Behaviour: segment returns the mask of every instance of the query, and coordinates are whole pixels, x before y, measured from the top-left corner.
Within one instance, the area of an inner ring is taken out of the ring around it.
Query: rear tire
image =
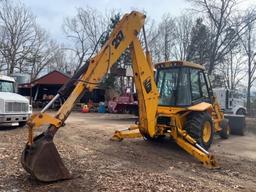
[[[185,124],[185,129],[190,136],[194,139],[195,139],[197,143],[205,149],[209,149],[213,141],[214,133],[212,119],[208,112],[191,112],[188,116],[187,120]]]
[[[221,131],[220,130],[219,134],[222,139],[228,139],[230,134],[230,130],[229,121],[227,119],[223,119],[220,123]]]

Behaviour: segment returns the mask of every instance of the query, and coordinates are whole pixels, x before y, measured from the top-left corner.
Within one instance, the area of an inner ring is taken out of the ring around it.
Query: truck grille
[[[11,102],[5,102],[5,111],[6,113],[11,112],[28,112],[28,105],[27,103]]]

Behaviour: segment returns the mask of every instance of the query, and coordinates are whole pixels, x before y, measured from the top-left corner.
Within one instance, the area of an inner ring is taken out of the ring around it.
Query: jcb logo
[[[123,35],[122,31],[119,31],[115,38],[113,39],[112,44],[115,48],[116,49],[117,49],[119,45],[124,38],[124,33]]]

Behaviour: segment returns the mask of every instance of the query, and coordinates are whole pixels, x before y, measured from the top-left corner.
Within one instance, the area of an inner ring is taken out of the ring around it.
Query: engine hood
[[[29,101],[28,99],[23,96],[20,95],[15,93],[4,92],[0,92],[0,99],[5,100],[3,101],[8,101],[19,102],[28,103]]]

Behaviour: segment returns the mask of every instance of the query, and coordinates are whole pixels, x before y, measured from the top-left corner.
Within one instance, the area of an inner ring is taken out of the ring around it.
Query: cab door
[[[205,71],[200,70],[202,71],[199,71],[200,86],[201,88],[201,94],[203,101],[210,103],[211,103],[211,99],[210,92],[209,90],[211,89],[210,86],[211,86],[206,79],[207,78],[204,72]]]
[[[211,99],[209,91],[209,86],[207,82],[206,77],[203,70],[199,69],[191,68],[190,71],[191,90],[192,99],[192,103],[195,104],[202,102],[206,102],[211,103]]]

